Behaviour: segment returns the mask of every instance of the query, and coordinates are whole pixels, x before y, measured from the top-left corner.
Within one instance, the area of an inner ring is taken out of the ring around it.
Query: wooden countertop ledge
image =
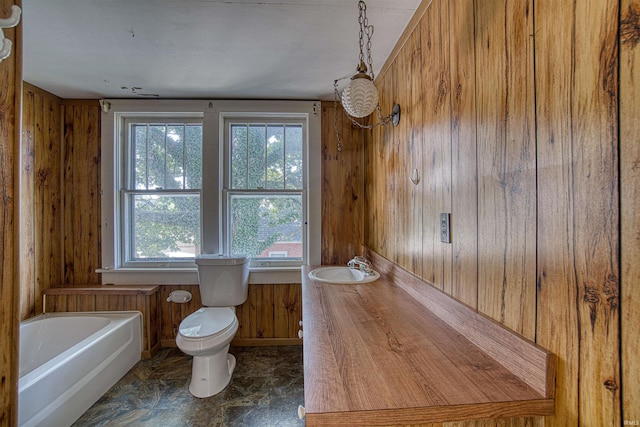
[[[378,281],[359,285],[343,285],[317,282],[308,278],[308,272],[318,266],[304,266],[303,271],[304,389],[307,426],[354,425],[378,426],[429,423],[474,419],[552,415],[554,411],[555,358],[551,353],[474,311],[377,256],[373,267],[382,274]]]
[[[73,285],[61,285],[56,287],[48,288],[43,291],[43,295],[92,295],[96,294],[107,295],[151,295],[157,292],[159,289],[159,285],[98,285],[77,284]]]

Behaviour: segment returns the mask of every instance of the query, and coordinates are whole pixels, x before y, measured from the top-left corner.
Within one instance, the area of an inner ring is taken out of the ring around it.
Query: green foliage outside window
[[[130,155],[133,168],[126,193],[129,216],[129,260],[160,260],[192,257],[200,252],[200,190],[202,186],[202,123],[172,122],[136,122],[130,125]],[[241,123],[230,126],[230,221],[231,253],[257,256],[277,242],[294,242],[302,246],[303,127],[299,124]],[[256,190],[250,194],[242,193],[243,190]]]
[[[231,143],[231,190],[265,190],[264,194],[250,195],[232,194],[230,203],[231,221],[231,253],[236,254],[247,254],[257,257],[277,241],[298,242],[301,246],[302,224],[302,198],[300,193],[296,194],[279,195],[274,193],[268,194],[269,190],[303,190],[302,171],[302,125],[296,125],[253,123],[243,123],[230,125]]]
[[[200,193],[188,193],[189,189],[199,191],[202,185],[202,125],[183,123],[145,123],[132,125],[131,131],[135,162],[135,168],[132,180],[135,190],[150,190],[159,192],[152,194],[131,193],[129,202],[132,210],[132,232],[131,259],[164,259],[188,257],[193,256],[192,252],[198,253],[200,246]]]

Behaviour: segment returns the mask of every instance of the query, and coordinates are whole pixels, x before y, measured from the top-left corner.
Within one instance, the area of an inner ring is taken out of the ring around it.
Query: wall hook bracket
[[[3,29],[15,27],[19,22],[21,15],[21,9],[16,5],[12,5],[12,12],[10,17],[5,19],[0,19],[0,62],[5,59],[11,54],[12,44],[11,40],[5,38],[4,36]]]

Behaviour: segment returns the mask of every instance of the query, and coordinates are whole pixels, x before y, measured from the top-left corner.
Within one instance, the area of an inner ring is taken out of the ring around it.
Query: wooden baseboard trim
[[[240,347],[243,346],[302,346],[302,339],[296,338],[237,338],[232,341],[231,345]],[[166,348],[177,347],[175,340],[161,340],[161,348]]]
[[[232,341],[231,345],[234,346],[289,346],[293,345],[300,346],[302,345],[302,339],[296,338],[237,338]]]

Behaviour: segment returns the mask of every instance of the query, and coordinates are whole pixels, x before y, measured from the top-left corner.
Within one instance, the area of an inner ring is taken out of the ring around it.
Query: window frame
[[[119,254],[122,233],[119,217],[122,204],[120,195],[123,164],[122,157],[122,134],[124,126],[123,117],[202,117],[203,131],[203,167],[201,197],[201,253],[221,253],[223,246],[223,234],[221,229],[223,186],[223,139],[224,120],[226,116],[245,117],[294,117],[306,120],[307,128],[305,162],[307,167],[305,173],[307,197],[303,222],[307,238],[305,244],[306,255],[305,264],[314,265],[321,263],[321,163],[310,159],[321,159],[321,121],[319,101],[222,100],[155,100],[110,99],[100,101],[102,108],[101,134],[102,154],[101,160],[102,248],[102,267],[96,270],[102,275],[102,284],[198,284],[196,265],[192,263],[173,264],[154,261],[152,266],[123,266]],[[300,283],[300,267],[276,267],[266,261],[263,265],[251,267],[250,283]]]
[[[308,166],[307,154],[308,148],[308,123],[304,118],[285,115],[278,117],[271,115],[266,116],[258,114],[253,116],[235,116],[227,113],[224,117],[222,143],[223,157],[222,206],[222,236],[223,246],[228,252],[231,246],[230,223],[231,211],[230,200],[233,195],[271,195],[276,196],[299,195],[302,201],[302,260],[280,260],[263,258],[251,260],[251,267],[275,268],[282,267],[301,267],[307,258],[308,238],[306,223],[307,213],[308,180],[306,170]],[[302,129],[302,155],[304,168],[302,178],[302,189],[233,189],[231,183],[231,176],[232,164],[230,144],[230,127],[234,124],[250,125],[255,124],[300,125]]]
[[[133,171],[135,167],[135,148],[132,138],[132,126],[139,123],[152,124],[179,124],[183,125],[194,124],[200,124],[204,129],[203,115],[179,115],[154,114],[152,115],[129,115],[121,117],[121,128],[120,142],[122,149],[120,184],[119,216],[118,220],[120,233],[120,243],[116,248],[119,259],[119,265],[125,268],[176,268],[195,267],[195,257],[182,259],[173,258],[146,260],[130,259],[133,249],[134,233],[132,221],[133,203],[128,196],[141,195],[198,195],[201,204],[202,181],[199,189],[167,189],[163,188],[152,190],[135,189],[135,177]],[[200,218],[200,229],[202,225],[202,212]],[[201,229],[198,237],[202,238]]]

